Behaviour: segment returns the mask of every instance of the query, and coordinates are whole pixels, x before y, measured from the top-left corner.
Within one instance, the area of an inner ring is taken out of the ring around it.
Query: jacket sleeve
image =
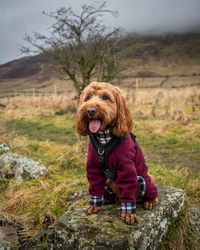
[[[90,142],[89,145],[88,155],[87,164],[87,177],[89,184],[89,192],[90,196],[98,197],[103,196],[105,192],[105,188],[106,182],[105,178],[101,169],[101,167],[98,161],[98,157],[96,152],[93,148],[93,147]]]
[[[127,160],[125,163],[120,165],[117,171],[117,178],[116,183],[120,191],[120,195],[119,200],[121,203],[127,203],[136,202],[135,195],[137,187],[137,174],[135,166],[132,160],[131,159],[127,159]]]
[[[155,199],[158,195],[157,188],[152,182],[150,177],[148,174],[148,168],[145,162],[145,158],[144,157],[141,149],[138,143],[137,144],[137,154],[136,158],[135,163],[137,167],[137,173],[138,175],[143,177],[145,181],[145,187],[146,185],[145,193],[143,197],[144,201],[151,201]]]

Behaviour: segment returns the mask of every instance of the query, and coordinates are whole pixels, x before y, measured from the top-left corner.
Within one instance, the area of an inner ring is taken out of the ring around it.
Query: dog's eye
[[[86,101],[88,101],[91,97],[89,95],[86,97]]]
[[[104,95],[102,98],[102,100],[108,100],[109,99],[108,96]]]

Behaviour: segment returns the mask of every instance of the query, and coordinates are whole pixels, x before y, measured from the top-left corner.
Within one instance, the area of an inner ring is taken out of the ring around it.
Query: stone
[[[16,249],[20,246],[17,233],[15,229],[11,226],[0,226],[0,249]]]
[[[59,220],[48,228],[48,241],[47,239],[48,249],[81,249],[86,250],[95,249],[113,249],[117,250],[134,249],[156,249],[161,241],[172,221],[178,216],[179,212],[183,209],[186,198],[184,191],[176,188],[158,186],[159,197],[159,204],[152,211],[144,210],[142,204],[138,204],[137,207],[138,224],[130,226],[125,224],[121,219],[120,208],[120,204],[104,205],[102,207],[98,214],[86,215],[85,212],[85,207],[77,207],[75,206],[58,219]],[[83,202],[79,202],[83,204],[87,203],[88,198],[82,198]]]
[[[200,243],[200,205],[196,205],[196,206],[191,207],[188,209],[189,217],[192,229],[199,243]]]
[[[77,200],[81,198],[87,197],[88,195],[88,191],[84,190],[80,190],[73,193],[73,194],[68,197],[68,201],[73,201]]]
[[[6,239],[1,238],[1,234],[0,237],[0,250],[10,250],[17,249],[13,247],[10,243],[5,240]]]
[[[9,151],[11,149],[4,143],[2,144],[0,144],[0,151]]]
[[[14,153],[7,153],[0,155],[0,175],[4,178],[12,178],[16,181],[21,182],[32,179],[36,179],[41,177],[44,176],[48,176],[47,168],[43,165],[38,162],[37,162],[22,155]]]

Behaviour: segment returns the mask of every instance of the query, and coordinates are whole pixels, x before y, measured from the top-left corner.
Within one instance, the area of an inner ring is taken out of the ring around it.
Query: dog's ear
[[[131,118],[131,113],[126,103],[125,97],[124,97],[119,88],[115,88],[115,93],[114,93],[117,105],[117,113],[116,120],[112,129],[112,133],[116,136],[122,138],[128,136],[129,132],[132,130],[133,126],[132,117]]]

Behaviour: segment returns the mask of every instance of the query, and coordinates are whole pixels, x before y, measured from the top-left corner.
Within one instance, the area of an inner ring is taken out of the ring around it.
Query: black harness
[[[111,152],[119,145],[126,140],[127,136],[126,138],[119,138],[115,136],[111,139],[111,141],[104,145],[101,145],[98,141],[94,133],[90,136],[90,140],[94,148],[98,155],[98,160],[102,167],[102,170],[107,180],[108,179],[116,180],[117,176],[117,175],[116,171],[113,171],[109,170],[108,157]],[[137,150],[136,137],[131,131],[130,133],[131,137],[134,143],[134,147],[136,151]]]

